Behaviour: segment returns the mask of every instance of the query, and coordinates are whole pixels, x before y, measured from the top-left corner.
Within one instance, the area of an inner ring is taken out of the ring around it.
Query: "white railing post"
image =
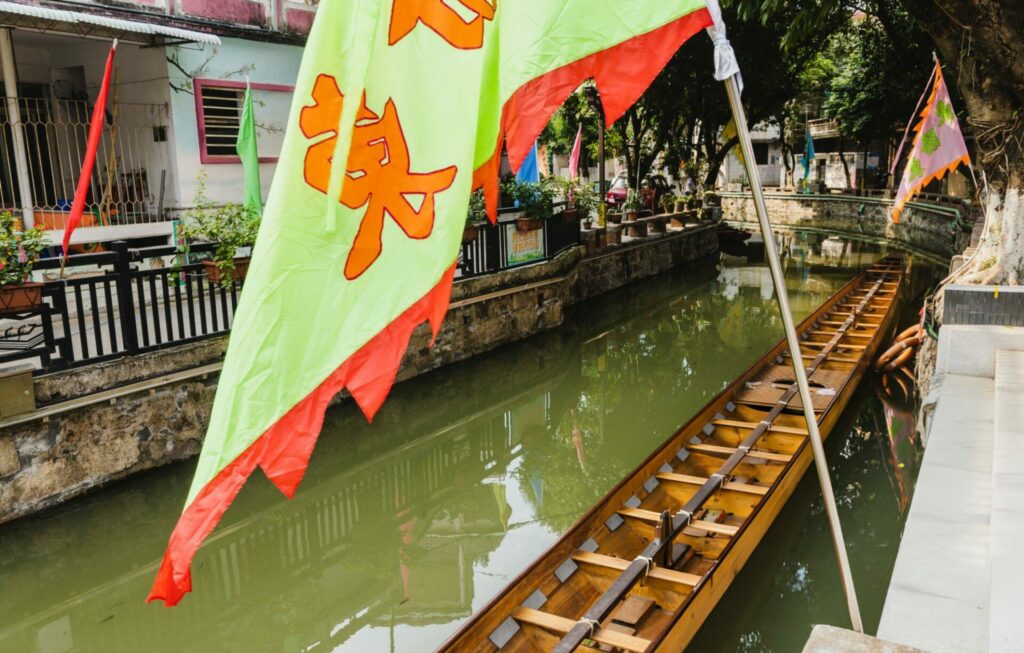
[[[0,29],[0,68],[2,72],[8,117],[11,127],[20,200],[25,229],[34,227],[34,205],[25,139],[18,101],[18,82],[10,28]]]

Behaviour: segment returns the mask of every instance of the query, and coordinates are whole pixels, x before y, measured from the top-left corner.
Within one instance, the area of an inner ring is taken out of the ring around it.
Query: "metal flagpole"
[[[726,34],[726,29],[717,0],[705,0],[714,24],[707,31],[714,42],[714,78],[725,83],[726,89],[746,167],[779,307],[785,330],[794,370],[823,497],[852,626],[858,632],[863,633],[863,626],[825,455],[811,396],[801,350],[789,304],[784,276],[770,223],[744,110],[741,101],[742,81],[738,64]]]
[[[839,567],[852,625],[855,631],[862,633],[863,627],[841,526],[838,515],[823,445],[815,415],[799,341],[790,308],[783,272],[768,215],[746,119],[740,96],[739,73],[735,72],[724,80],[746,166],[757,214],[786,335],[810,439]]]

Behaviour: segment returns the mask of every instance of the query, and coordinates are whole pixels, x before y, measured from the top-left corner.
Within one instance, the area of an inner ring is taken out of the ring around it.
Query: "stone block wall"
[[[856,237],[873,239],[924,252],[947,259],[960,252],[967,245],[970,233],[957,224],[956,216],[946,207],[931,208],[921,204],[909,204],[902,214],[900,224],[894,224],[890,218],[891,201],[855,196],[803,196],[796,194],[767,194],[766,201],[769,217],[774,227],[819,230],[845,233]],[[753,201],[749,193],[723,193],[722,198],[723,220],[757,225],[757,217]],[[967,221],[966,211],[961,208],[962,220]]]
[[[68,408],[48,417],[37,417],[0,427],[0,523],[52,506],[93,488],[144,470],[195,456],[199,451],[216,387],[216,365],[222,360],[227,341],[224,337],[36,378],[37,404]],[[428,325],[421,325],[413,334],[398,377],[401,381],[561,325],[568,306],[689,262],[705,259],[718,251],[716,228],[708,226],[649,239],[584,259],[580,249],[569,250],[552,261],[455,283],[451,306],[440,335],[431,348]],[[124,390],[115,399],[98,402],[90,395],[120,387]],[[135,389],[134,383],[156,386]],[[149,382],[170,375],[164,383]]]

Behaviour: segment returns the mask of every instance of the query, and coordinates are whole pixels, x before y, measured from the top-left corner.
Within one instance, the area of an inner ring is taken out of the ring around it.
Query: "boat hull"
[[[736,526],[694,520],[678,537],[697,553],[699,560],[665,559],[654,576],[649,566],[641,582],[623,582],[627,564],[643,544],[646,552],[659,541],[656,530],[666,522],[652,523],[650,515],[670,504],[673,512],[691,496],[680,489],[678,467],[695,468],[690,448],[703,457],[706,450],[726,449],[720,440],[734,436],[736,448],[756,424],[736,421],[767,410],[783,368],[786,343],[781,341],[722,392],[592,508],[557,543],[514,580],[443,646],[441,650],[522,651],[550,650],[583,621],[592,624],[589,635],[612,650],[677,651],[685,648],[752,554],[811,464],[812,454],[809,439],[799,436],[799,399],[783,392],[762,435],[751,434],[760,450],[743,452],[742,462],[729,469],[716,494],[701,504],[732,516],[747,513]],[[893,331],[902,273],[890,259],[876,268],[890,272],[866,272],[846,285],[798,326],[813,379],[842,379],[842,387],[832,395],[820,391],[815,398],[820,433],[827,438],[850,401],[885,336]],[[615,592],[660,606],[623,639],[609,626],[622,626],[606,613],[593,623],[579,617],[593,612],[599,599]],[[709,534],[692,537],[692,527],[723,530],[728,539]],[[839,342],[822,361],[814,352],[828,350],[828,335]],[[568,560],[588,572],[583,582],[574,568],[565,573]],[[712,436],[721,439],[709,446],[710,437],[693,447],[694,434]],[[620,532],[621,515],[627,515],[632,534]],[[592,548],[604,557],[595,561],[584,552]],[[772,453],[771,447],[781,451],[798,438],[790,453]],[[852,322],[849,328],[827,326],[845,319]],[[682,582],[693,583],[688,594],[679,589]],[[875,298],[865,289],[873,284],[878,293]],[[702,475],[714,478],[713,465]],[[763,465],[751,464],[764,455]],[[598,650],[584,645],[576,650]]]

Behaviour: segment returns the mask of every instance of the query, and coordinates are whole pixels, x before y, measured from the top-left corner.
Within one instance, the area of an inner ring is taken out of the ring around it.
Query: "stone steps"
[[[991,584],[989,599],[989,650],[993,653],[1006,653],[1024,651],[1024,614],[1021,607],[1024,602],[1024,471],[1024,358],[1024,351],[998,351],[996,355],[995,378],[992,484],[992,515],[990,529]]]

